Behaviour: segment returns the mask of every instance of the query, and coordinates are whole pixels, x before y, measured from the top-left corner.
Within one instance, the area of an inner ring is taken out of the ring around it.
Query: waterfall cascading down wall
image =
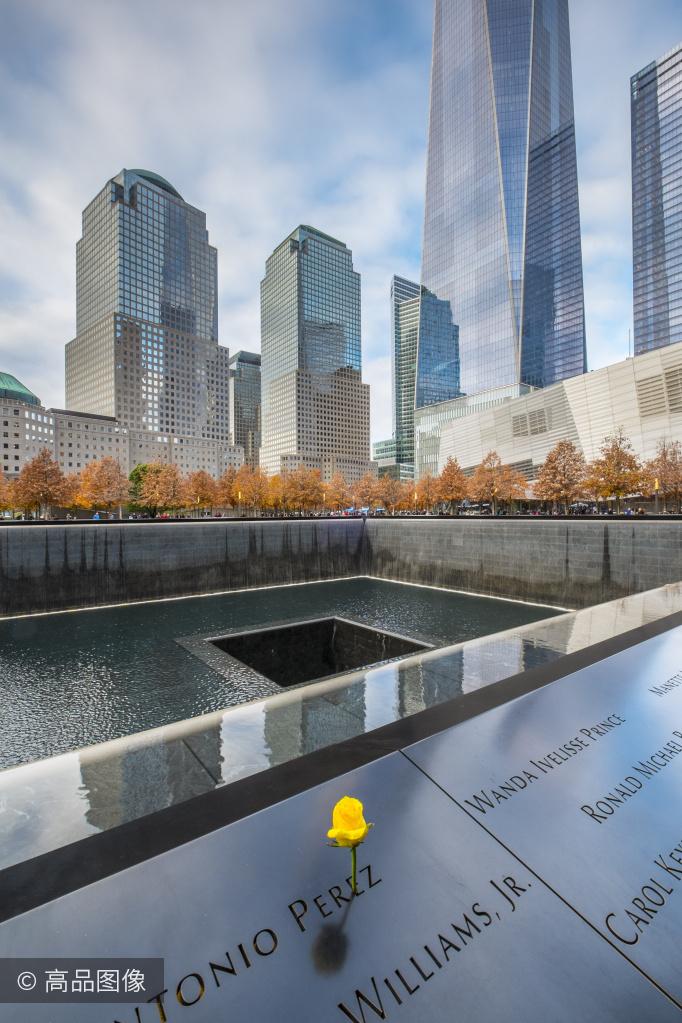
[[[589,606],[682,580],[682,521],[553,519],[465,517],[452,519],[399,519],[370,520],[367,524],[370,573],[374,577],[475,592],[573,608]]]
[[[91,523],[62,525],[0,526],[0,614],[8,615],[366,575],[392,580],[580,608],[682,580],[682,521],[446,518],[420,518],[272,520],[170,523]]]
[[[363,556],[364,540],[363,522],[319,519],[167,523],[57,525],[0,527],[0,615],[179,596],[346,577],[366,573]]]

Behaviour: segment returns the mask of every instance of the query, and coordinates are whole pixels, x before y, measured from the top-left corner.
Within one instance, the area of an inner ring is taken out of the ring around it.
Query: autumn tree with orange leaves
[[[440,501],[439,488],[439,480],[427,471],[418,481],[415,488],[415,507],[420,510],[429,511]]]
[[[620,513],[621,499],[628,495],[638,494],[647,489],[647,476],[633,451],[631,442],[620,426],[612,435],[606,437],[601,447],[600,456],[589,464],[585,484],[586,489],[598,498],[606,499],[615,498],[616,513]]]
[[[29,511],[35,511],[48,518],[53,507],[61,507],[66,499],[70,497],[64,474],[48,449],[44,448],[32,459],[24,465],[15,484],[15,499],[17,507]]]
[[[15,507],[14,484],[13,480],[9,478],[0,470],[0,511],[6,511],[11,510]]]
[[[268,478],[262,469],[258,468],[253,469],[248,464],[244,463],[237,472],[233,489],[236,491],[238,504],[255,510],[264,508],[267,502],[268,494]]]
[[[560,505],[566,512],[571,504],[584,493],[587,467],[583,454],[571,440],[562,440],[557,443],[548,454],[538,473],[533,489],[534,495],[542,501],[551,502],[553,506]]]
[[[372,509],[379,504],[380,499],[377,476],[367,471],[353,487],[356,501],[360,507]]]
[[[215,503],[217,507],[224,508],[232,508],[236,503],[236,498],[234,486],[237,471],[233,466],[229,466],[222,474],[216,483],[216,492]]]
[[[149,463],[140,490],[140,499],[142,504],[150,508],[153,514],[163,511],[174,510],[182,506],[183,501],[182,480],[178,467],[174,464],[154,462]]]
[[[647,473],[651,480],[650,489],[656,494],[660,494],[663,500],[663,510],[667,512],[667,504],[669,500],[673,501],[674,511],[679,512],[682,495],[682,445],[679,440],[670,441],[662,438],[658,443],[656,456],[646,464]]]
[[[281,474],[276,474],[267,478],[267,494],[266,501],[267,507],[271,509],[278,514],[283,513],[285,501],[284,490],[284,481]]]
[[[486,455],[481,464],[477,466],[468,483],[468,492],[471,499],[479,503],[488,503],[492,505],[493,515],[497,513],[498,495],[503,479],[503,468],[500,456],[496,451],[490,451]]]
[[[527,480],[518,472],[510,466],[503,464],[499,455],[496,451],[489,451],[469,480],[468,489],[469,495],[474,501],[491,504],[493,514],[497,514],[498,504],[503,503],[510,504],[526,496]]]
[[[387,475],[379,477],[377,484],[377,492],[380,500],[385,508],[393,515],[398,508],[409,507],[410,497],[413,487],[409,482],[404,482],[390,476]]]
[[[191,508],[198,515],[200,511],[212,508],[216,502],[217,488],[216,480],[205,470],[198,470],[189,474],[182,482],[182,502],[184,507]]]
[[[122,514],[122,506],[128,501],[130,493],[130,482],[127,476],[123,473],[117,460],[109,456],[91,462],[81,471],[77,497],[77,502],[80,506],[92,508],[101,508],[108,511],[118,508],[120,518]]]
[[[349,507],[351,500],[350,490],[343,475],[338,472],[333,474],[329,482],[323,485],[323,501],[325,508],[332,511],[336,511]]]
[[[287,509],[301,513],[321,507],[323,503],[323,488],[320,471],[316,469],[311,469],[304,466],[299,467],[285,474],[283,478],[283,490],[284,502]]]
[[[306,469],[305,502],[304,508],[308,511],[318,509],[323,505],[324,491],[320,470],[316,469]]]
[[[511,506],[517,501],[523,499],[526,495],[528,482],[524,476],[510,466],[506,465],[502,467],[501,476],[498,485],[498,500]]]
[[[282,478],[283,500],[285,509],[290,512],[302,513],[307,503],[308,471],[303,465],[284,473]]]
[[[438,479],[438,488],[439,500],[447,504],[452,513],[454,505],[459,503],[467,497],[468,491],[468,480],[456,458],[449,457]]]
[[[65,475],[61,494],[60,507],[67,509],[83,508],[85,506],[81,496],[81,475],[74,473]]]

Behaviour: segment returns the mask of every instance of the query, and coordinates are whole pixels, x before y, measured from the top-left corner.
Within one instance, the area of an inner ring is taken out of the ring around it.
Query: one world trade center
[[[462,390],[467,393],[525,384],[540,387],[586,371],[585,323],[568,6],[567,0],[436,0],[435,7],[422,276],[422,284],[451,305],[454,322],[458,324]]]

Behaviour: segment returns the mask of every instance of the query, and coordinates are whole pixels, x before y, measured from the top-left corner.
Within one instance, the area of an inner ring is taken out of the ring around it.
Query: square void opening
[[[281,686],[290,686],[354,670],[430,648],[428,644],[335,617],[331,617],[220,637],[210,640],[214,645],[234,658]]]

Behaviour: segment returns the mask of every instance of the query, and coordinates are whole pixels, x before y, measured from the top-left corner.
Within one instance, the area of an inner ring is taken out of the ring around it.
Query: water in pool
[[[7,767],[216,710],[259,695],[236,679],[229,679],[177,642],[179,638],[213,636],[224,631],[316,616],[343,615],[377,628],[427,640],[438,646],[459,642],[542,619],[558,613],[551,608],[361,578],[39,616],[0,621],[0,767]]]

